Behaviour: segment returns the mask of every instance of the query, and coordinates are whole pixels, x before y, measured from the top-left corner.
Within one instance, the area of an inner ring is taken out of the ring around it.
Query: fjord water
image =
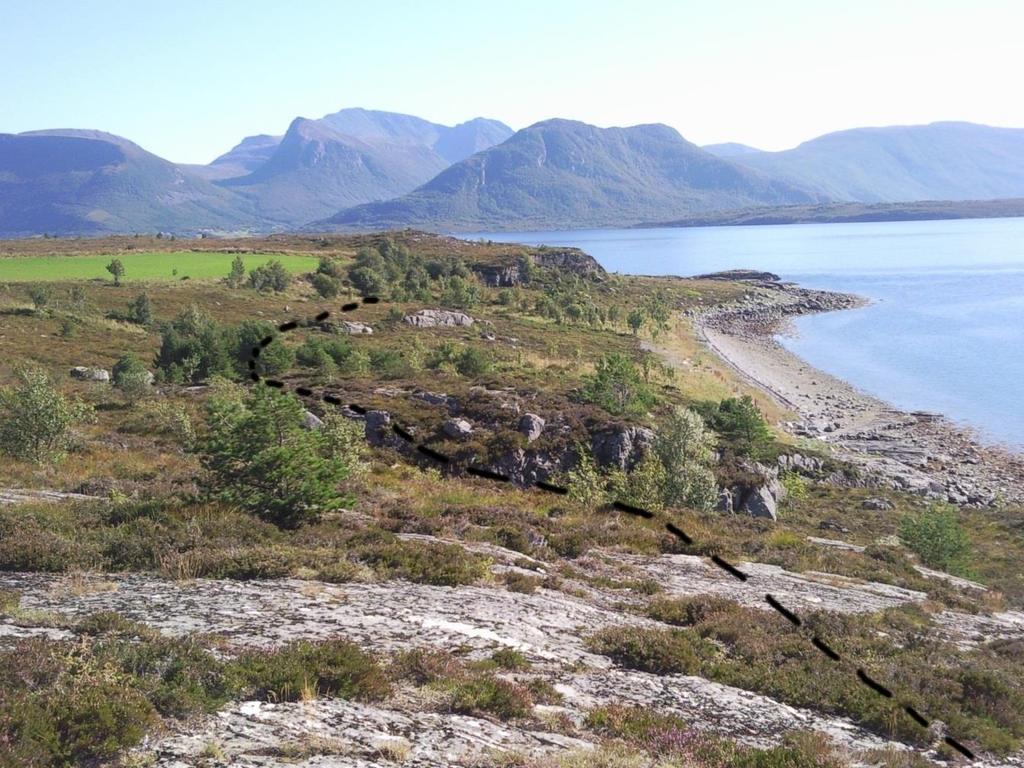
[[[1024,443],[1024,219],[1000,219],[699,228],[500,233],[480,235],[489,239],[537,244],[578,246],[594,256],[607,270],[637,274],[688,275],[738,268],[767,270],[805,286],[860,294],[873,302],[861,309],[798,318],[795,335],[781,339],[785,346],[814,365],[903,409],[939,412],[978,431],[983,438],[1021,450]]]

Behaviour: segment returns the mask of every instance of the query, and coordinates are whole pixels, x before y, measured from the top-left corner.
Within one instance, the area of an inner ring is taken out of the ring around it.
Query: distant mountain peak
[[[817,198],[796,186],[776,182],[766,176],[717,158],[685,140],[675,129],[658,123],[621,128],[601,128],[575,120],[553,118],[529,125],[504,142],[456,163],[416,190],[392,201],[369,204],[342,211],[327,220],[308,225],[312,229],[333,227],[367,229],[413,226],[467,230],[493,228],[599,226],[627,225],[658,218],[666,211],[689,212],[756,204],[814,202]]]

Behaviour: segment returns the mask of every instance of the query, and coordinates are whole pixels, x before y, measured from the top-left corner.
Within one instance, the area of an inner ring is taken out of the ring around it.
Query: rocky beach
[[[744,378],[765,391],[795,417],[781,425],[789,434],[860,468],[858,483],[907,491],[961,505],[987,506],[1024,500],[1024,459],[1002,448],[985,444],[969,431],[936,413],[902,411],[810,365],[780,345],[777,336],[793,332],[792,317],[822,312],[853,310],[867,304],[867,300],[855,295],[803,288],[781,280],[771,273],[740,270],[701,277],[742,282],[747,287],[742,298],[729,304],[693,313],[694,325],[701,340]]]

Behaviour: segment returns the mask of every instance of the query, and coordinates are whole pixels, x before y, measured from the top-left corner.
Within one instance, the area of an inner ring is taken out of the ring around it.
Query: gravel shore
[[[967,429],[957,426],[939,414],[903,411],[858,390],[846,382],[814,368],[779,344],[776,337],[790,329],[789,319],[811,313],[854,309],[867,303],[865,299],[854,295],[807,289],[775,280],[767,273],[725,273],[721,279],[739,279],[749,288],[742,300],[695,315],[695,328],[706,344],[739,373],[797,415],[797,420],[781,425],[791,434],[813,440],[835,455],[860,467],[865,484],[901,489],[963,505],[983,506],[1024,501],[1024,457],[981,442]]]

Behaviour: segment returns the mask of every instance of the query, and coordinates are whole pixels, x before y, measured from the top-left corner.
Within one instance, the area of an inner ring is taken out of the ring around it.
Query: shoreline
[[[791,435],[813,441],[815,446],[857,466],[868,485],[912,492],[928,498],[977,507],[1024,501],[1024,457],[980,440],[969,428],[958,426],[943,415],[921,411],[907,412],[861,391],[849,383],[812,366],[779,343],[776,336],[787,331],[790,319],[802,315],[858,308],[869,302],[855,295],[809,289],[776,280],[772,274],[740,272],[702,277],[738,281],[749,287],[743,300],[692,315],[698,340],[741,377],[798,417],[780,426]]]

